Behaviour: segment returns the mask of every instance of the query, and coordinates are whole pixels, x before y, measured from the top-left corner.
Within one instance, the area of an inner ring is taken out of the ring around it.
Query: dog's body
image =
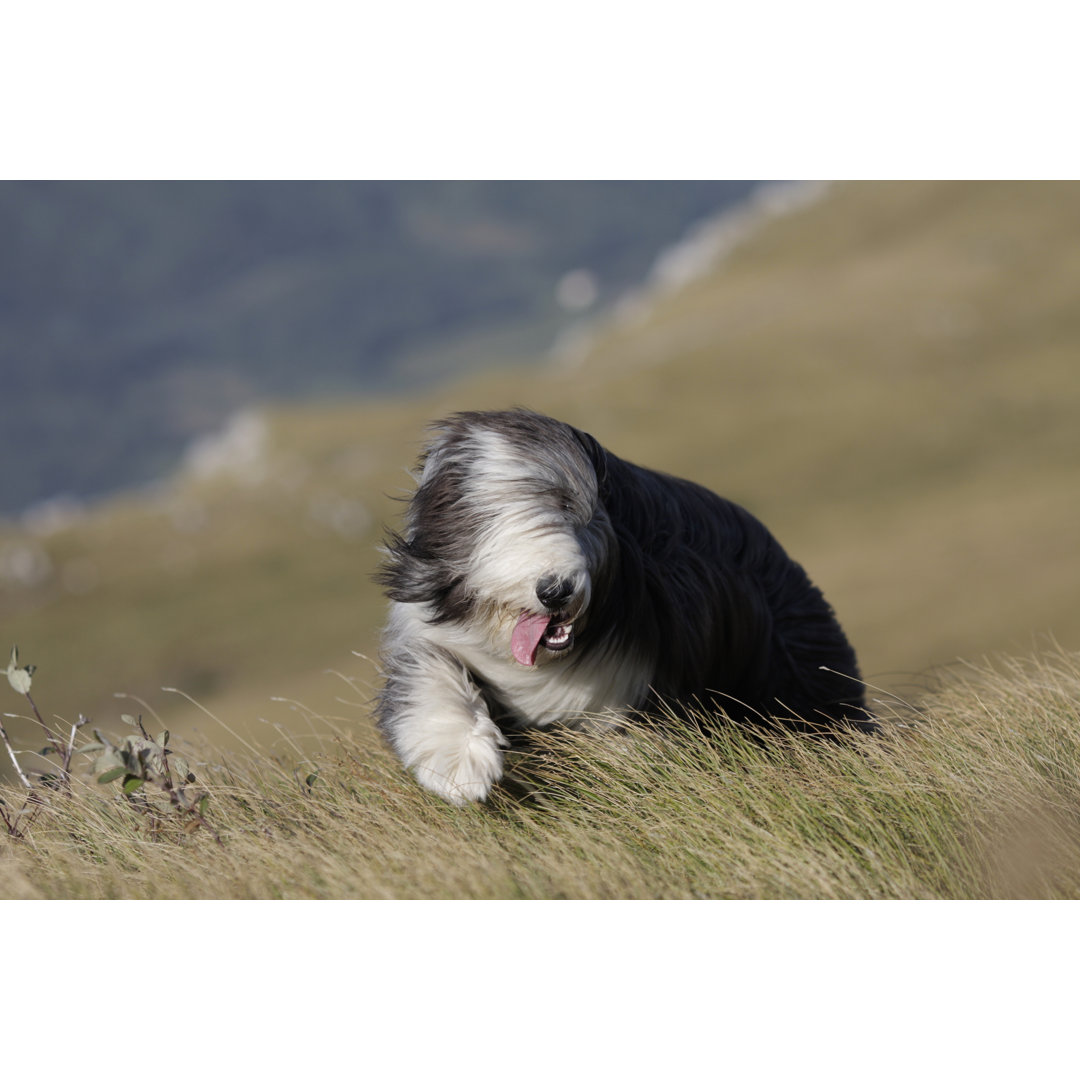
[[[409,504],[404,535],[392,535],[380,578],[392,603],[384,641],[385,685],[378,702],[379,726],[398,755],[422,784],[456,805],[484,798],[501,775],[505,730],[621,718],[644,711],[701,716],[720,709],[737,721],[761,722],[772,716],[803,730],[842,725],[870,729],[854,653],[824,596],[759,521],[744,510],[698,485],[629,464],[603,449],[591,436],[542,415],[518,411],[458,414],[438,424],[421,458],[418,488]]]

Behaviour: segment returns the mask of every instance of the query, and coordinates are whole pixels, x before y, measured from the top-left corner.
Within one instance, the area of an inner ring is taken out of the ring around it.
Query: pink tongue
[[[524,666],[534,666],[539,644],[552,618],[548,615],[538,615],[523,611],[512,633],[511,647],[514,658]]]

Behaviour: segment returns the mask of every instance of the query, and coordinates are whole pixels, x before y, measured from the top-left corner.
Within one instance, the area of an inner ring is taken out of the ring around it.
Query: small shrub
[[[208,793],[194,786],[197,780],[185,761],[168,747],[169,731],[162,731],[155,739],[148,734],[141,717],[121,716],[122,721],[138,730],[115,742],[95,728],[93,741],[77,745],[78,731],[90,721],[81,714],[66,740],[60,739],[44,720],[31,694],[34,665],[19,666],[17,646],[13,646],[6,674],[11,687],[26,698],[48,743],[39,753],[47,760],[52,754],[57,762],[58,771],[38,773],[36,784],[22,768],[15,749],[1,721],[0,736],[26,793],[21,807],[15,810],[0,799],[0,817],[10,837],[23,839],[53,792],[71,793],[72,760],[76,752],[94,756],[90,769],[99,784],[119,783],[119,797],[140,814],[149,817],[151,835],[158,836],[171,816],[180,816],[185,833],[203,826],[220,845],[221,838],[204,817]]]

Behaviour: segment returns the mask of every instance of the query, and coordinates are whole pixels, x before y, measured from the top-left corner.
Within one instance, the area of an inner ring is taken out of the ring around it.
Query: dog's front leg
[[[490,717],[485,702],[467,670],[450,653],[426,643],[412,641],[407,648],[397,648],[384,657],[388,677],[378,702],[379,726],[402,761],[422,785],[456,806],[485,799],[503,773],[503,748],[510,744]]]

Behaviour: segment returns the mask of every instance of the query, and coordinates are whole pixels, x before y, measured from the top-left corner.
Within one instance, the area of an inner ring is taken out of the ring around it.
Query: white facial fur
[[[521,611],[543,612],[536,593],[537,583],[548,574],[574,581],[576,590],[568,609],[569,621],[582,615],[591,599],[591,579],[584,551],[572,519],[556,505],[539,502],[531,493],[545,482],[535,463],[523,458],[511,443],[496,431],[474,431],[474,467],[467,481],[469,503],[474,509],[475,533],[465,572],[470,592],[478,598],[491,644],[500,655],[510,658],[510,636]],[[541,650],[540,663],[555,661],[559,657]]]

